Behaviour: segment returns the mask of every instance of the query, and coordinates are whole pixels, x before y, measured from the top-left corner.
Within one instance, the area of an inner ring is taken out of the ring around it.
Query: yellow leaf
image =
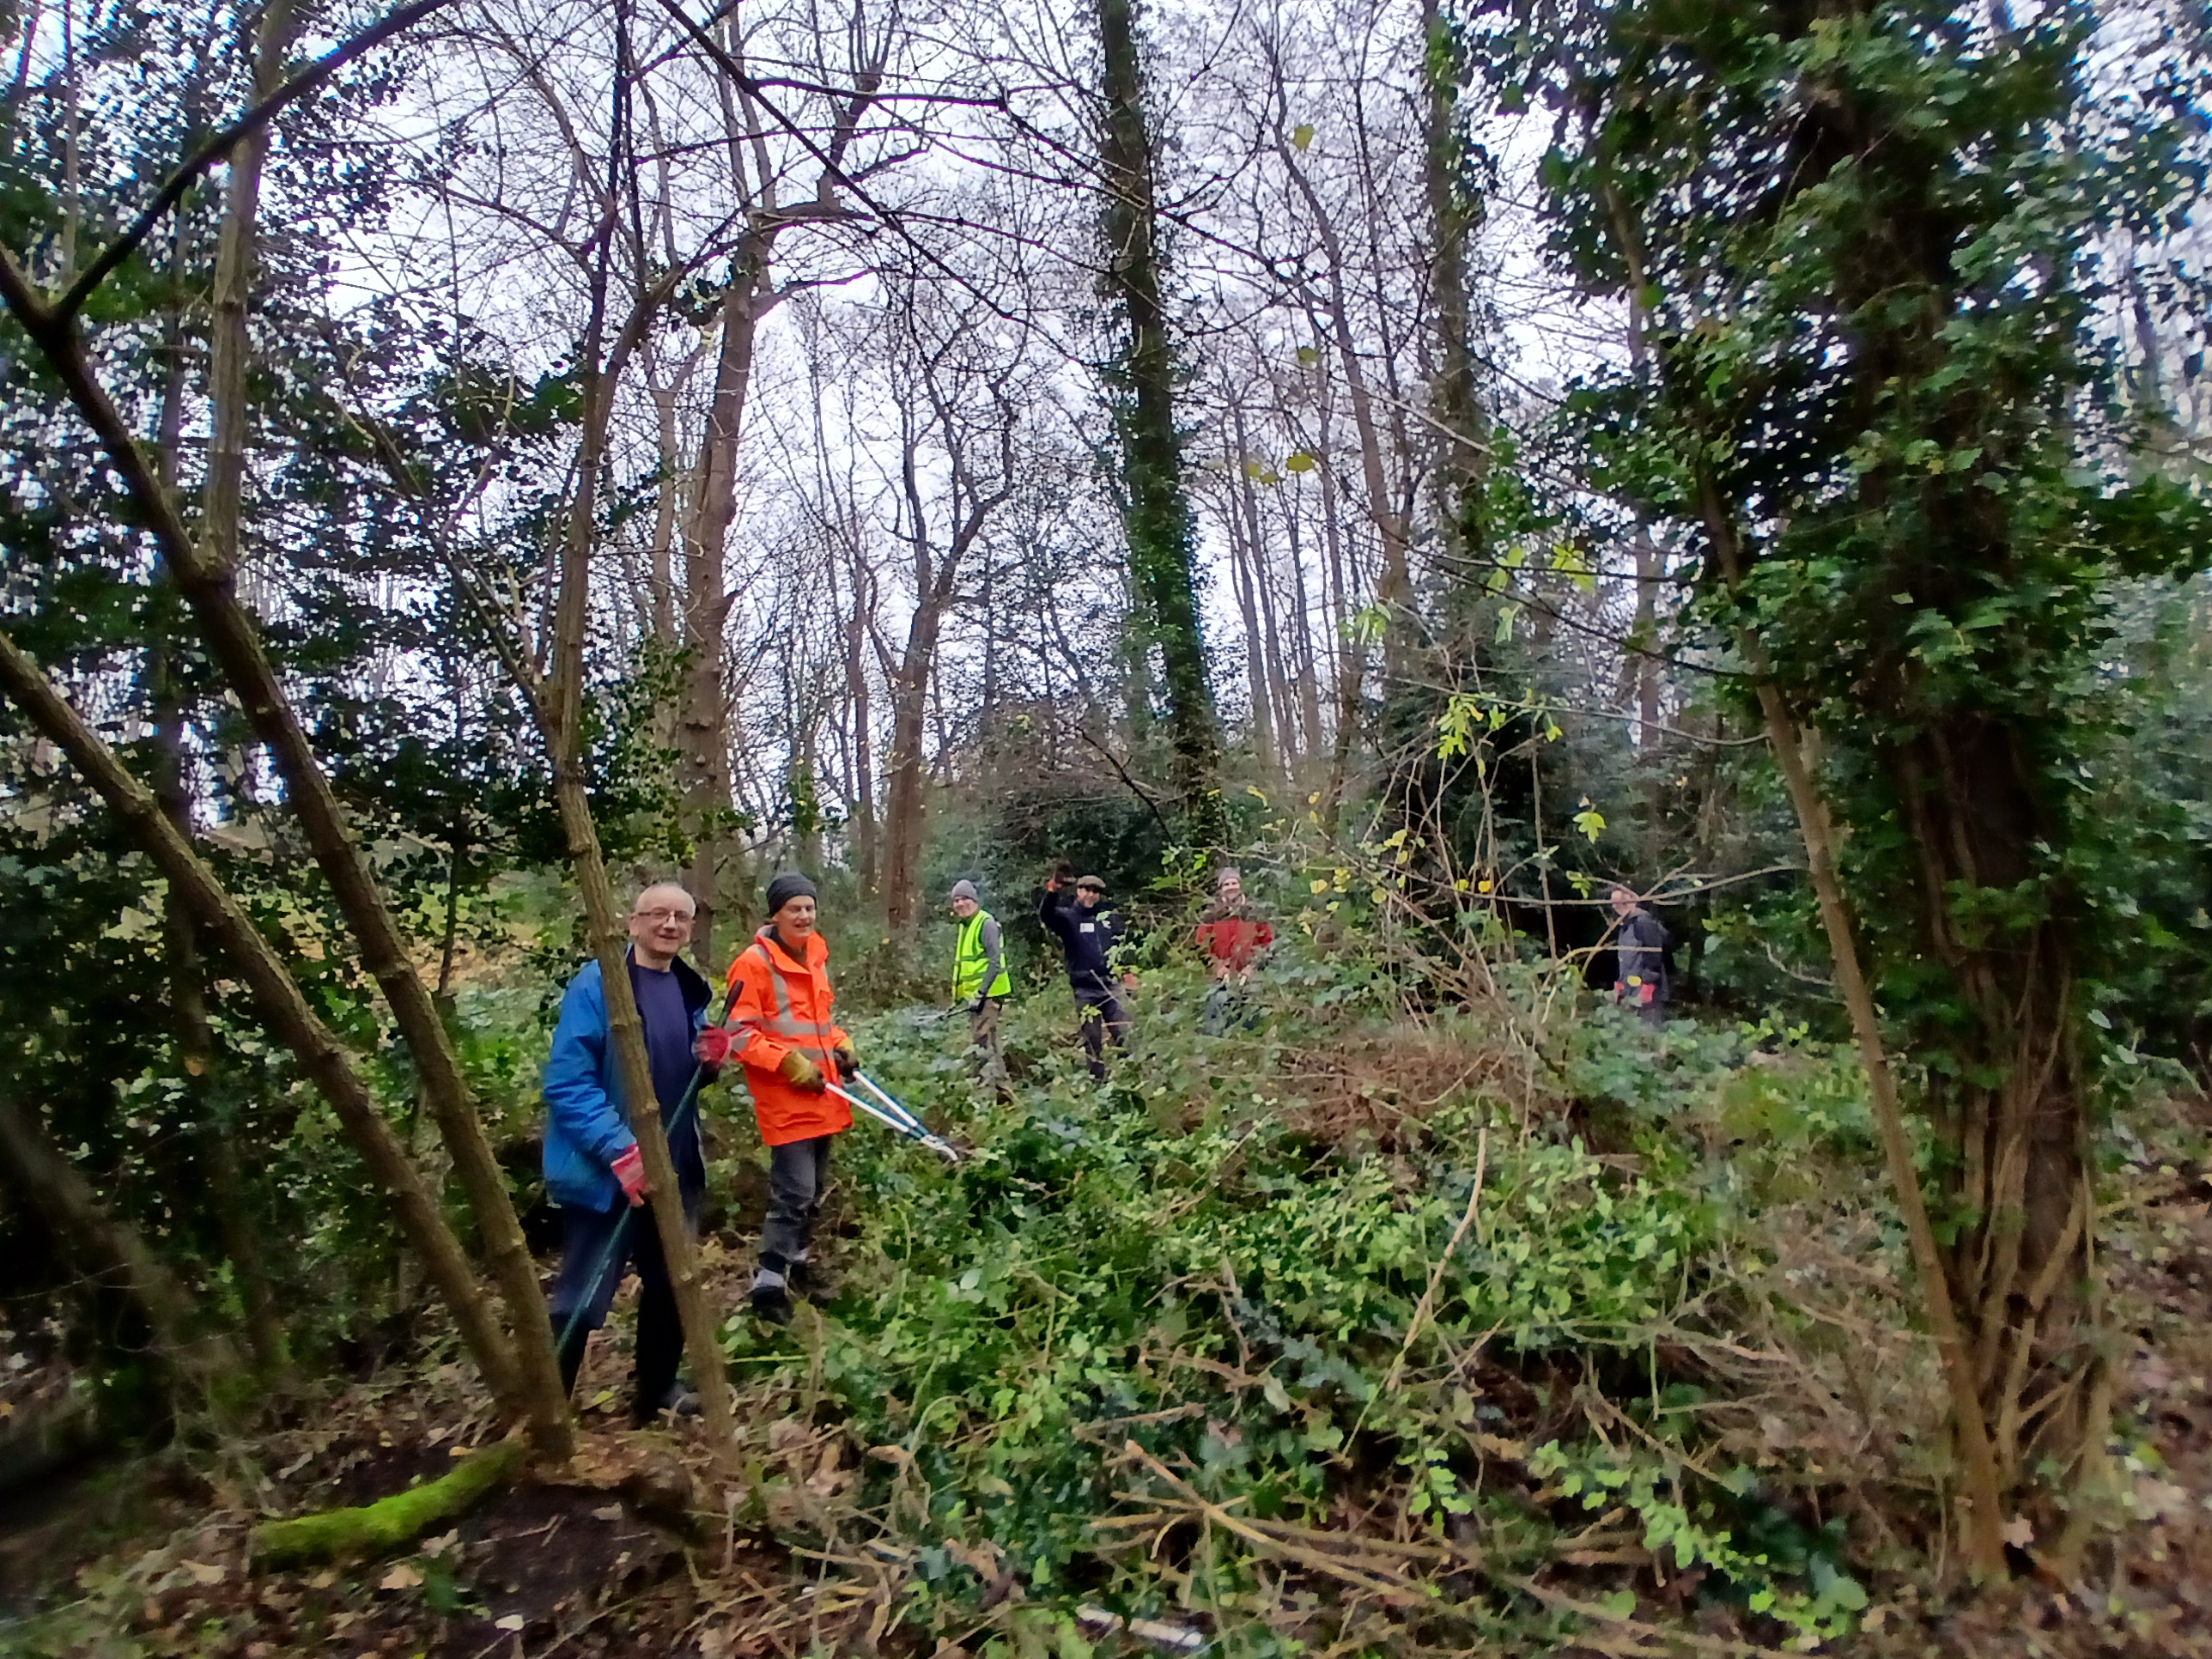
[[[1326,878],[1315,878],[1310,884],[1310,891],[1314,894],[1318,895],[1328,890],[1331,883]]]
[[[1373,889],[1370,895],[1370,902],[1379,907],[1386,903],[1388,896],[1384,889],[1379,886]]]
[[[1483,893],[1488,893],[1492,891],[1493,887],[1493,881],[1489,878],[1483,878],[1479,884],[1479,890]]]
[[[1309,148],[1316,134],[1316,129],[1311,123],[1301,123],[1294,128],[1291,136],[1291,142],[1297,149],[1304,151]]]
[[[1316,458],[1310,453],[1300,451],[1292,453],[1287,457],[1285,465],[1286,470],[1295,474],[1304,474],[1313,471],[1317,464]]]

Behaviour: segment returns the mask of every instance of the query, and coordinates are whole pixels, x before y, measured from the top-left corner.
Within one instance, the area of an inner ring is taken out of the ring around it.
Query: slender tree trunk
[[[0,297],[48,361],[106,451],[202,631],[207,647],[285,781],[287,797],[361,950],[362,962],[382,991],[410,1050],[469,1200],[515,1328],[519,1372],[535,1444],[542,1453],[564,1458],[574,1445],[541,1291],[501,1170],[471,1102],[449,1036],[408,956],[395,921],[235,589],[236,569],[218,550],[236,546],[236,528],[210,525],[204,545],[190,537],[128,427],[90,369],[73,319],[59,317],[33,291],[13,261],[0,254]],[[244,372],[222,361],[211,365],[210,384],[244,390]],[[217,429],[244,431],[244,410],[216,410]],[[242,235],[251,247],[252,224],[234,233],[227,213],[224,236]],[[210,474],[210,507],[228,499]],[[234,348],[217,337],[216,358]]]
[[[614,115],[599,254],[592,269],[591,309],[584,343],[583,409],[575,492],[562,536],[550,682],[527,688],[546,738],[559,811],[594,958],[599,964],[630,1128],[640,1147],[649,1184],[648,1208],[659,1237],[714,1459],[724,1474],[734,1474],[735,1425],[715,1315],[708,1301],[681,1200],[628,967],[627,933],[592,815],[583,749],[585,645],[589,617],[591,555],[596,538],[597,499],[619,366],[654,308],[641,301],[612,354],[605,353],[609,258],[625,159],[629,76],[628,15],[618,10]]]
[[[1244,477],[1247,459],[1232,436],[1224,434],[1224,474],[1231,494],[1224,516],[1230,546],[1231,577],[1244,635],[1248,690],[1252,708],[1252,742],[1255,759],[1271,789],[1279,770],[1267,662],[1267,642],[1262,634],[1255,586],[1251,541],[1240,518],[1237,480]]]
[[[854,767],[854,837],[859,883],[863,894],[872,895],[880,890],[879,843],[874,796],[872,697],[866,651],[874,586],[872,573],[867,572],[855,537],[853,550],[854,599],[846,641],[846,667],[851,716]]]
[[[116,1283],[143,1313],[155,1347],[172,1376],[197,1388],[222,1410],[226,1381],[240,1370],[236,1352],[219,1332],[204,1330],[196,1299],[133,1226],[105,1207],[72,1162],[61,1152],[33,1115],[6,1096],[0,1096],[0,1170],[24,1202],[93,1276]]]
[[[1388,615],[1383,641],[1385,674],[1395,680],[1403,673],[1407,650],[1419,623],[1413,611],[1407,521],[1394,505],[1389,462],[1365,372],[1352,334],[1344,278],[1345,256],[1336,227],[1287,142],[1278,139],[1278,155],[1306,201],[1324,254],[1327,329],[1344,379],[1359,448],[1362,481],[1380,555],[1376,600]]]
[[[923,752],[928,691],[937,643],[938,617],[927,592],[911,617],[903,655],[891,689],[892,730],[887,762],[884,890],[889,928],[895,933],[910,925],[918,913],[918,885],[927,775]]]
[[[324,1096],[375,1182],[391,1195],[399,1224],[453,1314],[458,1330],[503,1412],[514,1419],[526,1416],[513,1351],[436,1197],[423,1184],[336,1038],[313,1012],[280,957],[167,817],[156,799],[125,769],[111,750],[9,638],[0,634],[0,687],[71,761],[189,908],[202,935],[213,943],[246,984],[273,1036],[293,1053],[301,1070]]]
[[[1123,331],[1117,354],[1116,428],[1121,442],[1121,507],[1134,581],[1163,664],[1178,793],[1194,842],[1203,848],[1220,846],[1227,830],[1218,786],[1219,743],[1193,570],[1194,521],[1185,486],[1182,447],[1173,403],[1177,366],[1163,299],[1155,191],[1158,174],[1134,0],[1097,0],[1105,108],[1102,146],[1106,283]]]
[[[757,234],[748,234],[733,264],[731,284],[722,301],[715,381],[695,472],[696,489],[685,543],[683,641],[688,654],[678,718],[685,816],[696,846],[689,886],[697,908],[693,945],[701,959],[712,963],[734,787],[730,762],[729,703],[724,684],[723,647],[732,595],[726,591],[726,547],[736,507],[736,461],[753,360],[759,301],[764,282],[768,245]]]
[[[1468,240],[1481,221],[1481,204],[1468,196],[1462,176],[1469,149],[1456,119],[1459,59],[1439,0],[1421,0],[1420,19],[1424,42],[1425,183],[1432,250],[1431,280],[1437,368],[1430,394],[1431,411],[1440,429],[1432,480],[1439,542],[1449,568],[1467,572],[1484,556],[1486,542],[1480,500],[1488,464],[1488,431],[1474,368],[1473,317],[1467,258]]]

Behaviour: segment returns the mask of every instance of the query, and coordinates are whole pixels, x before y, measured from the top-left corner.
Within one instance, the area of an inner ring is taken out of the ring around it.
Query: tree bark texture
[[[1759,632],[1747,623],[1737,630],[1772,750],[1790,798],[1808,855],[1808,872],[1830,946],[1837,987],[1852,1024],[1893,1188],[1922,1284],[1923,1296],[1949,1394],[1968,1497],[1967,1534],[1975,1571],[1993,1578],[2005,1575],[2002,1532],[2010,1479],[2000,1462],[1967,1325],[1959,1316],[1946,1261],[1930,1221],[1874,994],[1863,965],[1857,934],[1838,868],[1834,825],[1806,761],[1799,723],[1776,683]],[[1729,588],[1740,589],[1745,568],[1737,523],[1709,477],[1699,479],[1699,497],[1707,530]]]
[[[702,960],[713,963],[725,849],[730,833],[733,783],[730,759],[729,706],[723,679],[723,645],[733,595],[726,591],[726,545],[736,509],[736,464],[769,246],[763,234],[749,230],[732,264],[732,280],[722,301],[715,379],[694,475],[695,490],[684,544],[682,643],[687,652],[678,720],[684,814],[695,846],[689,886],[698,909],[693,944]]]
[[[1431,412],[1440,429],[1432,477],[1436,517],[1443,550],[1449,568],[1469,569],[1485,557],[1486,546],[1481,499],[1489,459],[1488,428],[1475,371],[1473,318],[1467,256],[1469,240],[1482,221],[1482,204],[1469,195],[1462,176],[1469,149],[1456,117],[1459,61],[1439,0],[1421,0],[1424,46],[1425,188],[1432,246],[1430,300],[1435,339],[1435,377],[1430,390]]]
[[[1202,848],[1220,846],[1227,831],[1218,791],[1219,732],[1206,667],[1193,566],[1194,520],[1185,485],[1182,447],[1174,405],[1176,360],[1163,299],[1156,194],[1157,170],[1135,0],[1097,0],[1096,16],[1103,52],[1102,213],[1107,268],[1104,282],[1123,331],[1117,355],[1115,421],[1121,447],[1121,505],[1135,586],[1162,659],[1178,795],[1193,841]]]

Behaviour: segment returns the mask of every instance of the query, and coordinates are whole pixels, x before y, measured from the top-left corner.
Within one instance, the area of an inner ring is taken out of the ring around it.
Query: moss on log
[[[262,1523],[252,1531],[252,1554],[256,1565],[266,1569],[293,1567],[349,1558],[374,1557],[407,1545],[438,1522],[461,1513],[512,1476],[523,1462],[524,1449],[519,1441],[502,1441],[474,1452],[442,1478],[365,1505]]]

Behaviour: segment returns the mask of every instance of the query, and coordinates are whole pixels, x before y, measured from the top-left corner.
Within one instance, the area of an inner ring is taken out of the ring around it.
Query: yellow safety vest
[[[989,963],[981,939],[984,925],[992,920],[988,913],[979,908],[975,915],[959,925],[953,980],[953,996],[956,1002],[971,1000],[979,994],[997,997],[1011,994],[1011,980],[1004,966],[1003,945],[1000,969],[986,991],[983,980]]]

